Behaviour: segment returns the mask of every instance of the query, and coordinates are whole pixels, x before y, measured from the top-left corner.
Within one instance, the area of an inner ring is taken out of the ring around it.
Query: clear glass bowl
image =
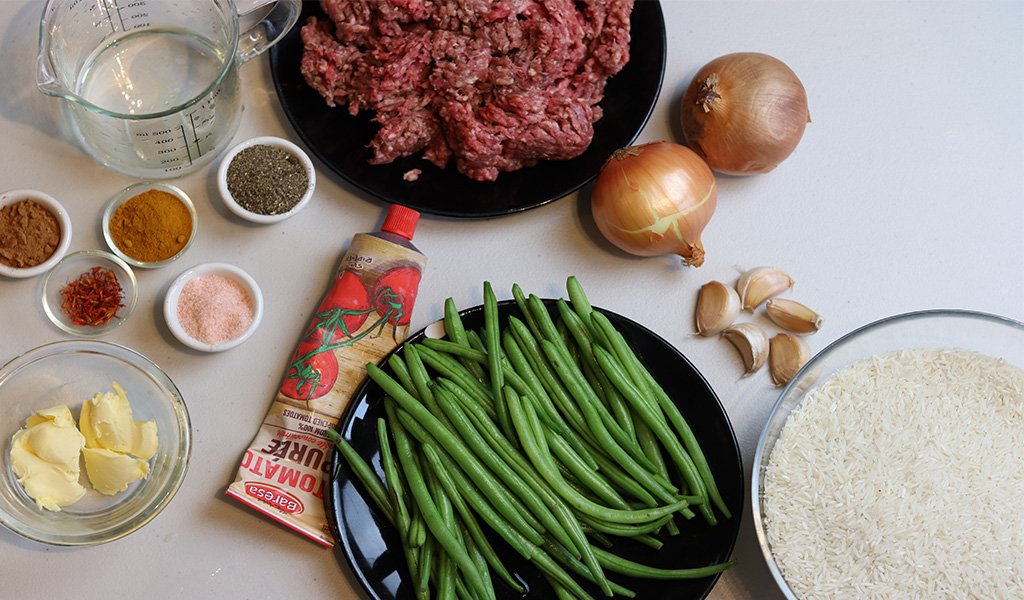
[[[102,214],[102,231],[105,242],[113,253],[133,267],[148,269],[158,268],[169,265],[179,259],[189,249],[196,237],[198,226],[197,213],[194,204],[188,195],[180,189],[172,185],[148,181],[134,184],[125,188],[108,201]],[[137,260],[125,254],[115,243],[110,230],[110,222],[116,210],[127,201],[137,195],[149,190],[160,190],[171,194],[178,198],[187,209],[191,217],[192,226],[188,239],[178,253],[164,260],[149,262]]]
[[[855,330],[838,339],[813,357],[797,374],[782,392],[773,409],[759,440],[754,458],[751,488],[753,515],[757,538],[770,571],[783,594],[791,600],[798,598],[785,580],[767,537],[765,518],[764,478],[771,454],[789,416],[818,384],[836,372],[864,358],[891,351],[916,348],[959,348],[1002,359],[1024,369],[1024,323],[1007,318],[984,313],[961,310],[927,310],[898,315],[880,320]]]
[[[147,358],[126,347],[96,340],[66,340],[43,345],[14,358],[0,369],[0,524],[27,538],[52,545],[69,546],[94,545],[116,540],[137,530],[150,521],[171,501],[183,481],[190,459],[191,437],[189,416],[182,396],[170,378]],[[77,422],[83,402],[98,392],[111,392],[113,380],[124,388],[132,408],[134,420],[154,420],[158,426],[158,450],[150,462],[150,473],[146,479],[133,483],[125,492],[112,496],[101,495],[89,486],[84,467],[81,482],[88,491],[82,499],[58,512],[40,509],[19,484],[10,464],[11,437],[35,411],[62,404],[69,406]]]
[[[134,309],[138,297],[137,282],[134,272],[123,260],[109,253],[98,250],[88,250],[68,254],[46,274],[41,290],[44,312],[54,324],[64,331],[82,337],[97,337],[108,333],[125,322]],[[95,266],[99,266],[114,272],[123,291],[123,306],[116,312],[115,317],[102,326],[86,325],[79,325],[73,322],[62,308],[62,289],[68,283],[74,280]]]

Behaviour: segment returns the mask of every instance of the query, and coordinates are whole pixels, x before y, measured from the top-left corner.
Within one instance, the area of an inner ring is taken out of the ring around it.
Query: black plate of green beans
[[[692,505],[691,518],[680,517],[681,512],[672,516],[674,531],[664,523],[655,531],[628,538],[594,531],[584,514],[583,528],[602,564],[610,554],[632,562],[664,570],[695,569],[690,578],[652,579],[622,574],[611,568],[603,569],[617,597],[630,589],[638,600],[684,600],[705,598],[720,577],[721,565],[729,560],[739,530],[743,507],[744,483],[740,452],[728,417],[712,388],[689,360],[661,337],[630,319],[596,307],[596,312],[606,318],[601,320],[620,333],[620,338],[665,393],[688,425],[695,443],[699,444],[705,466],[710,470],[721,505],[706,501],[706,509],[718,523],[711,525],[697,505]],[[413,577],[407,559],[412,538],[407,535],[415,526],[405,528],[402,534],[396,526],[400,521],[386,496],[388,479],[384,464],[393,465],[392,473],[400,469],[408,474],[400,460],[394,457],[403,451],[395,436],[416,440],[409,432],[418,428],[406,419],[411,414],[401,409],[404,405],[389,398],[401,392],[387,393],[378,382],[369,377],[355,394],[338,427],[338,434],[369,468],[364,472],[382,482],[387,509],[381,508],[381,502],[354,472],[339,451],[334,453],[331,466],[334,477],[326,491],[325,503],[340,562],[352,571],[370,598],[377,600],[403,600],[417,598],[419,576]],[[513,546],[504,535],[498,535],[487,519],[479,516],[480,529],[494,553],[516,586],[509,585],[492,569],[489,576],[496,599],[553,599],[558,597],[548,577],[534,563],[523,558],[521,549]],[[487,387],[487,359],[471,359],[491,347],[486,327],[499,323],[500,338],[505,339],[506,333],[514,330],[513,321],[525,332],[523,310],[531,312],[527,305],[512,300],[497,302],[492,298],[490,303],[458,312],[462,336],[474,336],[478,350],[476,354],[466,350],[467,356],[449,355],[464,365],[475,362],[480,363],[473,372],[483,373],[480,386]],[[515,441],[516,431],[525,431],[513,446],[523,447],[522,455],[527,455],[526,446],[537,439],[525,432],[532,432],[551,439],[537,415],[543,412],[538,402],[538,410],[526,408],[530,385],[526,378],[508,374],[514,354],[503,348],[500,355],[506,358],[505,388],[523,387],[522,403],[513,388],[501,395],[508,399],[494,404],[492,413],[495,431],[508,430]],[[420,467],[429,476],[432,468],[444,471],[449,464],[457,478],[428,477],[429,485],[422,486],[433,491],[445,489],[440,480],[445,479],[456,494],[468,487],[483,489],[483,484],[475,481],[457,467],[454,451],[445,449],[442,438],[427,438],[436,441],[427,454],[425,444],[405,447],[416,449],[404,457]],[[406,364],[425,364],[430,375],[435,375],[432,348],[445,349],[445,341],[451,341],[451,334],[444,340],[427,342],[426,330],[420,330],[392,353],[396,359],[405,356]],[[559,311],[557,301],[534,299],[551,317],[568,348],[574,349],[581,365],[581,344],[574,344],[571,330],[564,323],[569,317]],[[664,473],[680,494],[687,493],[693,498],[699,483],[688,484],[682,467],[676,468],[667,450],[662,461]],[[574,477],[572,470],[559,465],[560,471],[585,499],[601,500]],[[574,575],[580,586],[577,590],[595,598],[603,597],[602,587]],[[608,420],[617,421],[622,415],[620,435],[627,429],[635,440],[644,436],[636,434],[643,426],[631,429],[625,423],[629,418],[609,408]],[[452,586],[463,586],[455,597],[477,598],[482,594],[473,592],[469,577]],[[381,372],[397,381],[401,380],[390,355],[381,362]],[[395,443],[382,452],[378,418],[385,418],[387,433]],[[543,532],[544,547],[553,558],[558,553],[550,548],[559,545],[552,532]],[[502,510],[513,510],[525,503],[515,492],[509,494]],[[601,389],[601,382],[614,388],[608,377],[601,377],[582,367],[581,373],[594,377],[593,389]],[[436,389],[446,386],[434,385],[438,405],[453,399],[455,395]],[[642,503],[622,493],[626,509],[642,510]],[[604,446],[603,437],[589,441],[577,441],[585,448],[591,443]],[[431,598],[437,597],[436,580],[432,578],[429,587]],[[460,538],[472,544],[473,537],[463,527]],[[416,363],[410,358],[409,345],[415,345]],[[610,407],[615,403],[601,394],[600,401]],[[407,490],[409,507],[415,505],[411,490]],[[651,537],[661,543],[660,549],[652,548]],[[420,512],[420,526],[430,530],[421,520],[429,515]],[[717,506],[724,506],[731,516],[726,517]],[[424,554],[421,545],[414,553],[418,558]],[[544,345],[556,356],[555,345]],[[564,376],[568,382],[572,376],[559,373],[553,377]],[[451,318],[455,308],[449,307],[447,318]],[[529,355],[527,343],[523,342],[524,354]],[[550,454],[555,456],[557,448],[552,444]],[[612,542],[610,547],[601,546],[601,541]],[[453,374],[445,384],[458,380]],[[482,562],[481,552],[472,556]],[[435,563],[436,574],[441,577],[441,571]],[[544,387],[544,381],[532,383]],[[628,384],[623,384],[623,390],[629,391]],[[530,445],[534,452],[538,452],[536,445]],[[417,435],[430,435],[420,430]],[[453,507],[448,514],[458,513]],[[476,385],[468,382],[466,389]],[[404,413],[397,419],[396,411]],[[426,342],[432,346],[424,350]],[[435,444],[441,452],[434,452]],[[529,329],[536,331],[532,322]],[[658,428],[647,427],[648,432]],[[481,421],[470,419],[466,423]],[[488,309],[492,314],[485,318]]]

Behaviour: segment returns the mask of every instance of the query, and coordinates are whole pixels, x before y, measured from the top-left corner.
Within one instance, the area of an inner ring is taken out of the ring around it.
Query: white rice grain
[[[914,349],[883,354],[859,361],[829,377],[790,415],[771,453],[764,480],[764,511],[767,537],[777,562],[794,593],[801,599],[945,598],[1024,599],[1024,380],[1024,371],[1003,361],[963,350]]]

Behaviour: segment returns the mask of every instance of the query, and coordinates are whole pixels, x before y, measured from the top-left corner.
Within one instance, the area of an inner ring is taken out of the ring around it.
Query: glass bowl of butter
[[[191,448],[191,427],[184,399],[170,378],[147,358],[128,348],[107,342],[88,340],[66,340],[40,346],[12,359],[0,370],[0,523],[17,534],[42,543],[63,546],[87,546],[113,541],[134,532],[153,519],[173,499],[187,471]]]

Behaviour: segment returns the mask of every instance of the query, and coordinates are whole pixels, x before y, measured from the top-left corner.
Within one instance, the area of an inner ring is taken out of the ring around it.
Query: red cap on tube
[[[413,238],[420,214],[419,212],[410,208],[396,204],[392,204],[381,228],[381,231],[395,234],[410,240]]]

